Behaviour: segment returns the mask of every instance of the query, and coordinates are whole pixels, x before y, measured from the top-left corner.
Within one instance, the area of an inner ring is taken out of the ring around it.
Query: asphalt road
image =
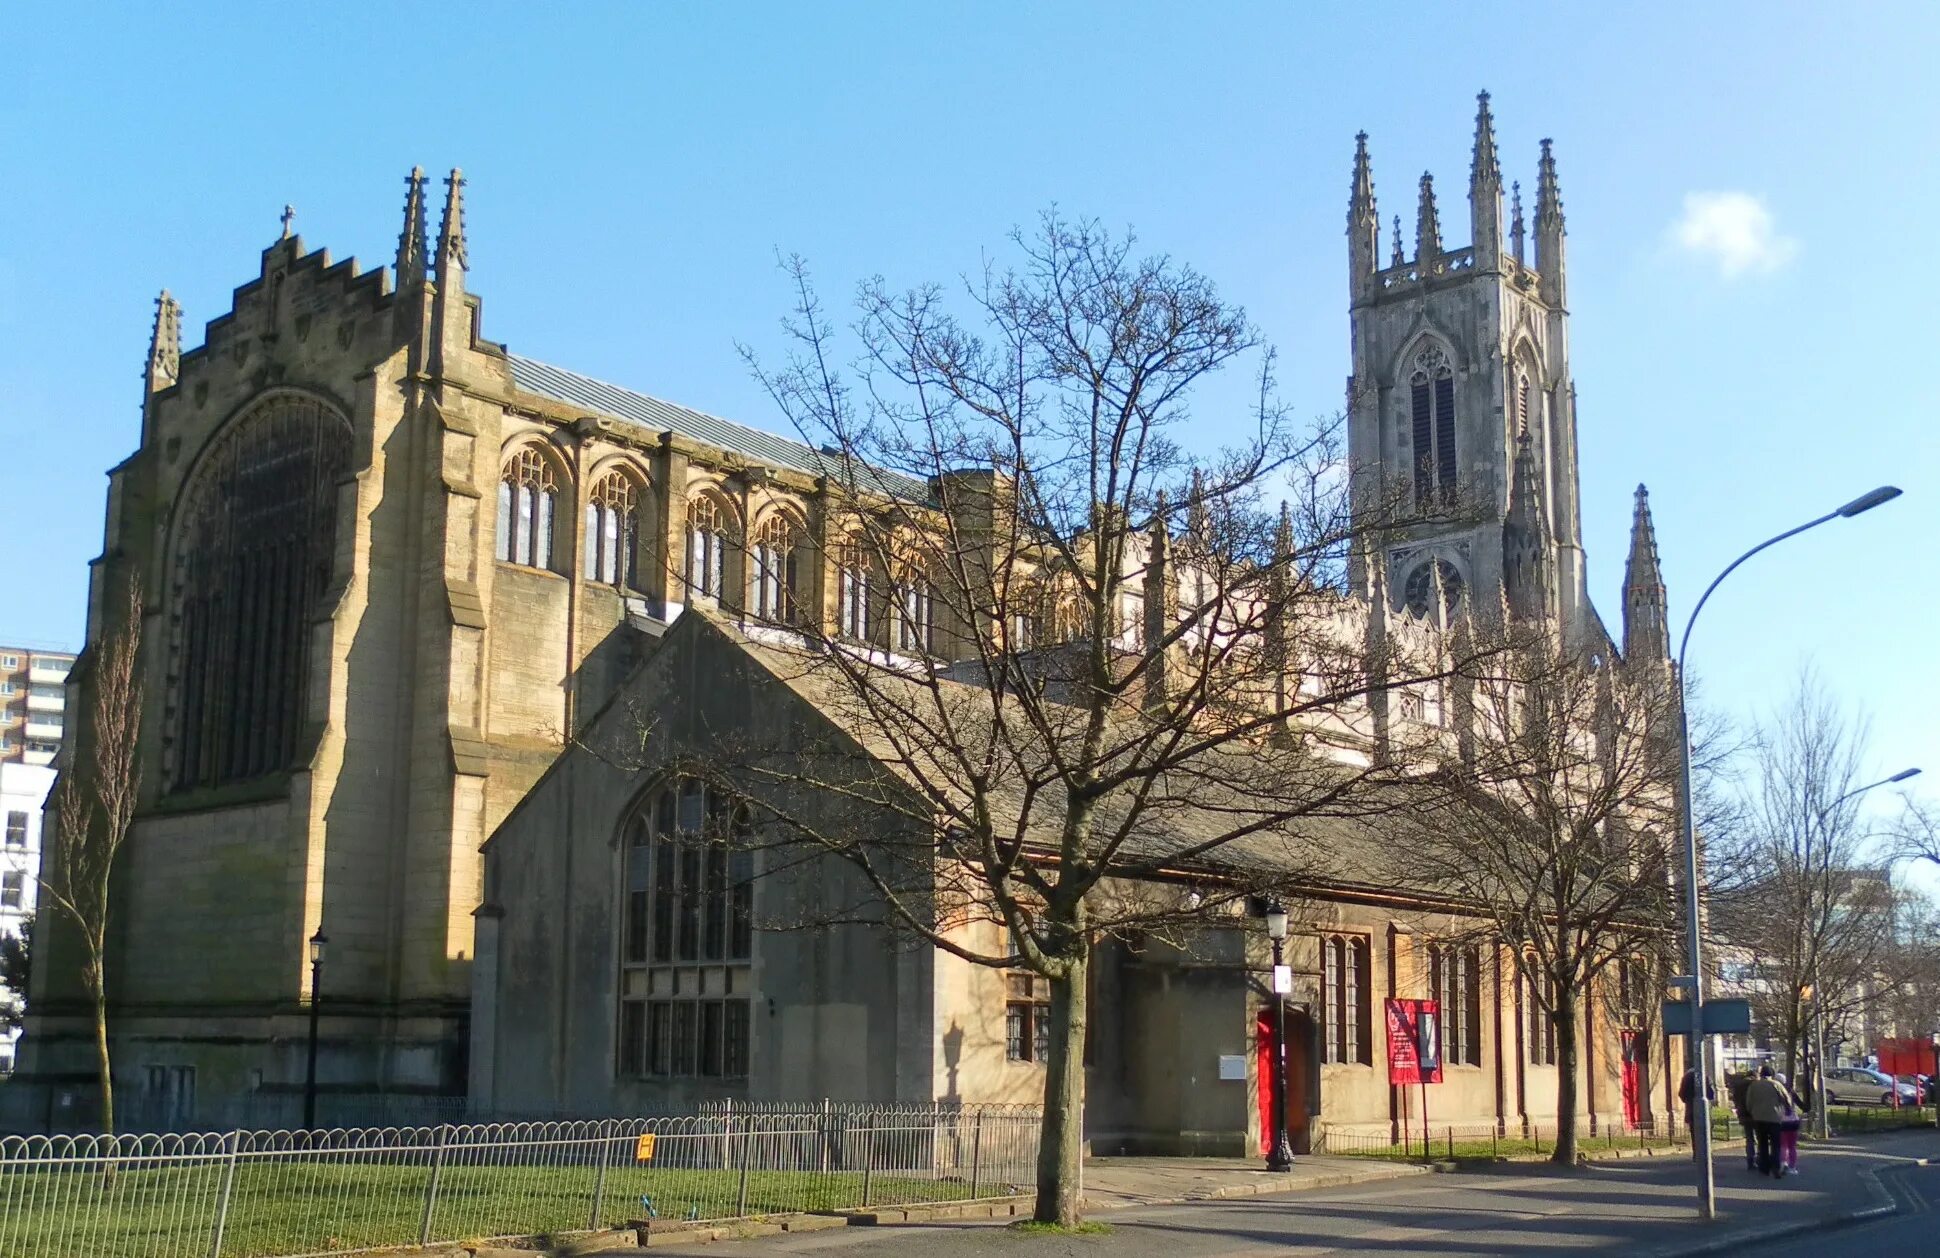
[[[1881,1172],[1880,1183],[1893,1193],[1899,1210],[1893,1215],[1873,1222],[1807,1235],[1758,1249],[1762,1258],[1858,1258],[1893,1258],[1940,1254],[1940,1167],[1900,1167]]]

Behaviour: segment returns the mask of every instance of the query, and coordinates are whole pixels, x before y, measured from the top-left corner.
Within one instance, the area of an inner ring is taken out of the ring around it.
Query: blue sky
[[[1940,784],[1932,626],[1940,616],[1931,539],[1940,532],[1933,280],[1940,271],[1940,149],[1930,68],[1940,47],[1940,8],[1872,2],[1855,10],[1766,2],[1686,6],[1389,6],[1078,4],[567,5],[40,5],[9,14],[9,72],[0,92],[0,427],[9,448],[0,463],[0,639],[66,645],[81,635],[86,562],[100,550],[103,472],[133,449],[153,295],[167,285],[185,305],[188,343],[254,271],[287,200],[306,243],[374,265],[390,260],[406,170],[466,168],[474,289],[485,296],[485,332],[516,350],[761,426],[779,423],[735,355],[736,340],[777,351],[787,294],[773,265],[777,248],[807,255],[831,298],[875,272],[899,283],[953,276],[1050,202],[1118,224],[1217,279],[1280,348],[1286,397],[1316,416],[1339,408],[1347,365],[1344,212],[1354,132],[1369,130],[1382,211],[1413,223],[1413,185],[1424,167],[1440,176],[1445,237],[1466,240],[1465,181],[1476,89],[1493,92],[1506,176],[1533,183],[1538,138],[1555,136],[1568,219],[1572,331],[1592,593],[1614,624],[1634,484],[1650,483],[1675,620],[1738,550],[1887,480],[1908,490],[1897,504],[1790,542],[1732,580],[1708,609],[1692,655],[1716,700],[1741,713],[1776,699],[1810,658],[1840,695],[1871,713],[1880,775],[1917,762]]]

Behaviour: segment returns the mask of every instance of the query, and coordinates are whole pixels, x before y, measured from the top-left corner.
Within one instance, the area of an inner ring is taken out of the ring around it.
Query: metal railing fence
[[[660,1219],[700,1220],[962,1200],[1017,1192],[1034,1183],[1038,1115],[957,1107],[905,1108],[827,1107],[787,1111],[756,1109],[678,1117],[327,1130],[0,1138],[0,1254],[8,1258],[290,1258],[391,1246],[558,1233]]]

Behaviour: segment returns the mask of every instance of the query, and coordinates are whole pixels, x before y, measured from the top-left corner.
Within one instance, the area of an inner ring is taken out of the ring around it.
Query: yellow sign
[[[639,1135],[636,1142],[635,1157],[636,1162],[645,1162],[653,1160],[656,1137],[653,1133]]]

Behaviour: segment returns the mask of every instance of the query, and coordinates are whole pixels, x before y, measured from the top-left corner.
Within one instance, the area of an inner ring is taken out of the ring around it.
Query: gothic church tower
[[[1393,218],[1390,257],[1381,265],[1381,230],[1365,133],[1358,137],[1348,218],[1353,373],[1348,387],[1351,482],[1356,516],[1370,519],[1400,509],[1407,522],[1387,544],[1385,591],[1367,590],[1369,565],[1355,565],[1356,592],[1426,616],[1439,586],[1448,600],[1472,592],[1481,608],[1503,605],[1519,617],[1554,616],[1573,637],[1596,623],[1587,599],[1581,535],[1574,392],[1568,354],[1563,211],[1550,140],[1542,141],[1535,204],[1533,255],[1527,248],[1520,185],[1513,185],[1505,242],[1504,191],[1487,92],[1480,94],[1469,183],[1471,245],[1445,245],[1432,174],[1420,177],[1413,256],[1404,251],[1400,217]]]

